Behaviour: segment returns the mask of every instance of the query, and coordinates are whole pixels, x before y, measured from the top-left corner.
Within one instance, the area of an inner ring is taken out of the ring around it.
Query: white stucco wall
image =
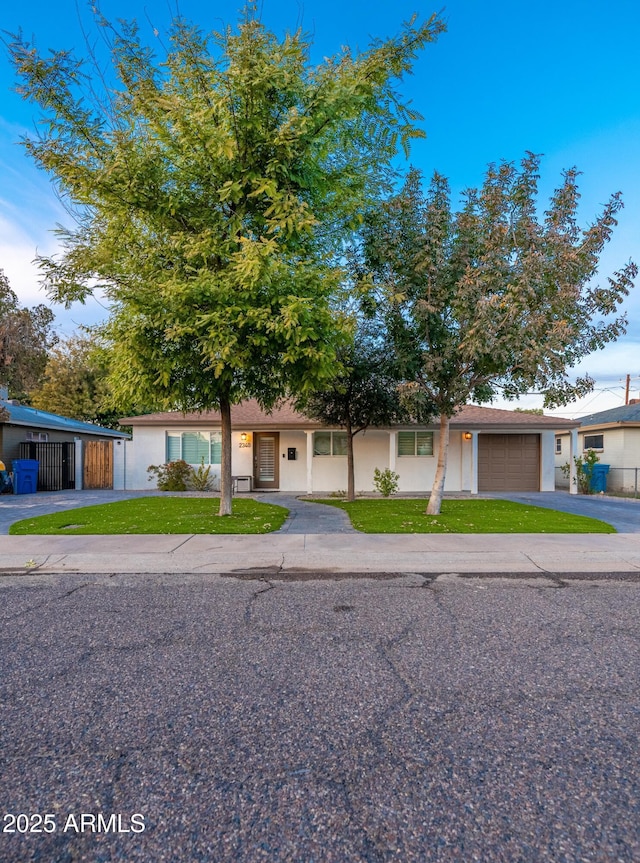
[[[140,427],[135,430],[132,441],[127,442],[123,453],[125,482],[124,488],[133,490],[152,489],[156,487],[155,480],[149,481],[149,475],[146,469],[151,465],[158,465],[166,463],[166,453],[165,430]]]
[[[555,491],[555,440],[556,436],[554,431],[543,431],[540,436],[540,491]]]
[[[640,429],[622,427],[588,431],[586,435],[603,434],[603,450],[597,452],[599,463],[609,465],[610,469],[607,481],[607,489],[611,491],[619,491],[634,492],[636,488],[636,475],[635,468],[638,468],[638,484],[640,488]],[[569,435],[562,435],[562,454],[555,454],[555,466],[559,467],[567,463],[569,459]],[[579,431],[578,436],[578,455],[582,456],[584,452],[584,431]],[[568,480],[562,478],[559,470],[556,474],[559,487],[568,487]]]
[[[433,456],[397,456],[397,434],[394,438],[395,465],[390,465],[390,433],[382,430],[369,430],[354,437],[355,493],[374,491],[373,478],[375,468],[385,469],[390,466],[400,475],[399,491],[413,493],[429,493],[435,476],[440,432],[434,431]],[[114,487],[130,489],[152,489],[156,483],[148,481],[147,467],[152,464],[163,464],[166,460],[166,433],[186,430],[178,427],[167,429],[140,427],[135,430],[133,440],[115,447]],[[280,491],[305,492],[307,488],[307,440],[311,441],[303,429],[279,432],[279,451]],[[451,492],[473,490],[473,442],[464,440],[462,432],[456,429],[451,432],[445,490]],[[347,456],[314,456],[312,460],[312,489],[314,493],[328,493],[347,489]],[[253,430],[238,428],[232,434],[232,472],[234,476],[253,476]],[[555,433],[550,431],[541,434],[541,490],[553,490],[555,483],[555,465],[560,458],[567,462],[568,456],[554,457]],[[219,488],[220,465],[212,465],[211,475]],[[296,448],[296,460],[288,460],[288,447]],[[243,432],[248,436],[245,442],[240,438]]]

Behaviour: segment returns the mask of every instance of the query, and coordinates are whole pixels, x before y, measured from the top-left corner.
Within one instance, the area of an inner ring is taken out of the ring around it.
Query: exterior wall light
[[[472,433],[470,432],[464,432],[463,435],[464,440],[469,441],[472,439]]]
[[[240,438],[241,442],[246,443],[248,438],[248,436],[246,432],[242,432],[244,433],[241,433]]]

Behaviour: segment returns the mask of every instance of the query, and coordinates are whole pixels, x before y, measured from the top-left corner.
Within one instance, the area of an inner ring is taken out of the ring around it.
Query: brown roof
[[[473,429],[560,429],[577,427],[581,421],[470,405],[465,405],[451,420],[452,426]],[[295,410],[290,402],[283,402],[267,414],[255,400],[248,400],[231,407],[232,424],[235,428],[244,427],[253,430],[280,428],[317,428],[320,424]],[[219,426],[221,422],[220,411],[184,412],[171,411],[124,418],[120,420],[121,425],[142,426],[184,426],[203,427]],[[437,421],[427,424],[428,428],[437,428]]]

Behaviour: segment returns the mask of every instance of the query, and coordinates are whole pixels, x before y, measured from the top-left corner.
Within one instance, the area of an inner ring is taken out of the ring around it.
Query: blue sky
[[[450,178],[455,196],[466,187],[480,184],[487,163],[501,159],[518,160],[526,150],[543,154],[541,191],[548,196],[559,182],[562,169],[576,165],[581,171],[582,223],[590,223],[611,193],[621,190],[626,204],[614,237],[602,258],[601,279],[631,258],[640,261],[640,68],[636,38],[640,28],[640,4],[635,0],[615,0],[607,5],[587,0],[539,0],[534,4],[502,0],[452,0],[444,8],[415,0],[397,0],[392,4],[371,0],[306,0],[264,0],[260,8],[264,22],[279,33],[301,27],[312,36],[314,60],[335,53],[343,45],[365,49],[373,36],[390,36],[416,11],[422,18],[441,10],[449,29],[434,46],[429,45],[400,89],[423,115],[427,139],[414,144],[410,160],[427,175],[436,169]],[[24,304],[45,301],[32,260],[36,253],[55,250],[54,224],[67,220],[45,175],[35,170],[16,141],[34,125],[38,113],[10,90],[16,82],[5,52],[0,53],[0,264]],[[632,396],[640,390],[640,287],[625,305],[630,318],[628,336],[582,364],[598,381],[596,393],[577,405],[562,409],[564,415],[603,409],[623,402],[623,375],[632,374]],[[24,7],[17,3],[2,12],[2,30],[33,36],[40,50],[70,48],[82,53],[84,45],[79,17],[91,26],[91,7],[73,0],[33,1]],[[136,18],[152,42],[154,26],[162,34],[176,8],[175,0],[163,3],[104,0],[100,8],[108,18]],[[240,3],[180,0],[179,12],[208,30],[236,22]],[[95,300],[66,312],[56,307],[59,332],[69,335],[78,324],[98,322],[107,312]],[[534,397],[522,401],[527,407],[540,404]]]

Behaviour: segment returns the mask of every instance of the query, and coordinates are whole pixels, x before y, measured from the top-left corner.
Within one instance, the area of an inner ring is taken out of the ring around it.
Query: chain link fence
[[[640,467],[635,467],[621,468],[610,466],[609,471],[606,478],[607,482],[606,487],[607,493],[616,494],[633,497],[640,497]],[[556,467],[555,472],[555,481],[556,489],[565,490],[569,489],[569,478],[563,475],[561,467]]]

